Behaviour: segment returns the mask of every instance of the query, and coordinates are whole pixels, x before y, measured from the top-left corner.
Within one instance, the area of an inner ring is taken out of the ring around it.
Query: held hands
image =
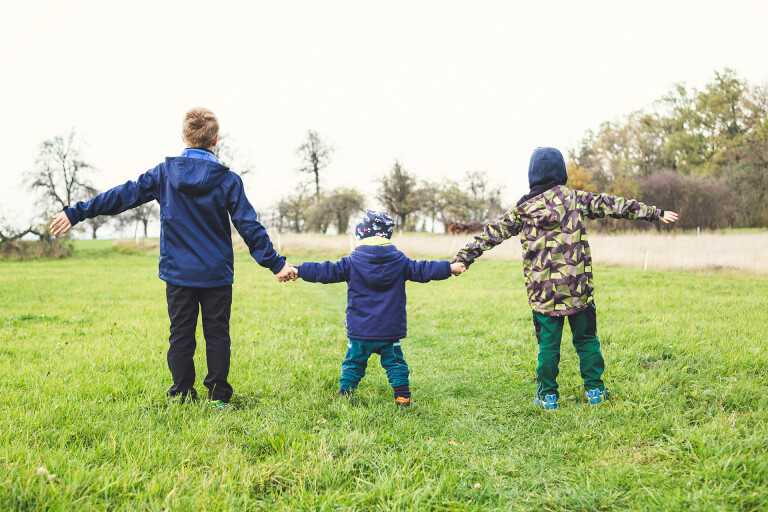
[[[53,235],[57,235],[65,233],[71,228],[71,224],[68,218],[64,212],[60,212],[54,216],[50,225],[51,232]]]
[[[674,212],[670,211],[665,211],[663,216],[659,219],[666,224],[673,223],[678,219],[678,214]]]
[[[457,262],[455,263],[451,263],[450,268],[451,266],[451,271],[454,276],[457,276],[461,274],[467,270],[467,268],[464,263]]]
[[[295,281],[298,277],[298,270],[292,265],[286,262],[284,266],[276,275],[278,282]]]

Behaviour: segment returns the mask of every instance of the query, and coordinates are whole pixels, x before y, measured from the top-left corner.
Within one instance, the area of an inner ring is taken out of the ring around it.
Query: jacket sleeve
[[[257,214],[245,195],[242,179],[236,174],[232,173],[235,178],[235,185],[228,190],[228,209],[234,226],[247,245],[251,256],[262,266],[268,268],[276,274],[285,266],[285,258],[280,256],[274,249],[265,228],[257,219]]]
[[[416,282],[426,283],[432,280],[443,280],[449,278],[451,275],[450,262],[446,260],[440,261],[417,261],[409,259],[405,272],[405,279]]]
[[[305,281],[322,283],[324,284],[341,282],[349,280],[349,258],[346,257],[336,262],[327,261],[322,263],[308,262],[298,266],[298,277]]]
[[[141,175],[136,181],[130,181],[110,189],[98,195],[86,202],[78,202],[75,206],[66,208],[64,211],[73,226],[86,219],[104,215],[115,215],[153,200],[158,199],[159,195],[159,166]]]
[[[649,221],[658,220],[664,211],[654,206],[650,206],[635,200],[616,196],[612,196],[603,193],[599,194],[577,190],[576,193],[577,204],[581,211],[590,219],[601,218],[608,216],[614,218],[624,218],[632,220],[639,219]]]
[[[523,227],[523,223],[517,208],[513,208],[500,217],[493,223],[488,224],[484,226],[483,232],[475,236],[473,241],[469,243],[466,247],[460,250],[452,262],[458,262],[463,263],[468,267],[474,260],[482,255],[486,251],[500,244],[505,240],[520,233]]]

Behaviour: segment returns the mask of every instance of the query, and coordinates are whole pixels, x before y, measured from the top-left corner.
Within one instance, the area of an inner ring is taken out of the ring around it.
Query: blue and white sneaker
[[[558,409],[558,398],[555,394],[547,395],[542,399],[537,396],[534,400],[534,404],[540,408],[547,410],[554,410]]]
[[[586,396],[590,404],[594,405],[600,403],[605,400],[609,399],[608,391],[606,390],[600,391],[602,390],[594,389],[586,392]]]

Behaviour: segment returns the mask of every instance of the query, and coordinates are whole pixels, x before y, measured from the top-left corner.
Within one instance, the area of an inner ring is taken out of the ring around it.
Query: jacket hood
[[[386,290],[402,278],[405,266],[408,258],[393,245],[377,246],[364,246],[357,247],[350,255],[350,261],[365,283],[371,288],[377,290]]]
[[[194,196],[202,195],[210,191],[223,182],[230,169],[216,162],[194,158],[180,157],[166,158],[167,166],[167,175],[172,186],[180,192]]]
[[[528,173],[529,185],[531,189],[544,185],[549,185],[549,188],[559,185],[566,185],[567,181],[567,174],[564,159],[560,151],[555,148],[547,147],[539,147],[533,153],[530,160]]]
[[[530,191],[519,199],[517,203],[518,206],[524,203],[546,191],[556,186],[567,184],[567,173],[563,156],[560,151],[555,148],[545,147],[539,147],[533,153],[530,160],[528,174]]]

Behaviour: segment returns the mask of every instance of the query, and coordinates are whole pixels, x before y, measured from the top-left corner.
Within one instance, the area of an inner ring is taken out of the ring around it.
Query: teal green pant
[[[573,343],[580,361],[580,370],[585,390],[598,389],[602,391],[605,387],[601,377],[605,366],[603,357],[600,351],[600,344],[596,331],[596,308],[592,302],[584,311],[567,316],[573,335]],[[556,317],[546,316],[534,311],[533,318],[539,349],[537,366],[536,370],[538,383],[537,394],[539,398],[543,398],[547,395],[553,394],[559,397],[557,378],[559,372],[560,350],[564,317]]]
[[[372,342],[349,339],[347,352],[342,367],[340,382],[340,390],[354,390],[365,375],[368,359],[375,353],[379,354],[382,367],[385,369],[389,383],[392,387],[409,386],[409,368],[404,359],[400,342]]]

